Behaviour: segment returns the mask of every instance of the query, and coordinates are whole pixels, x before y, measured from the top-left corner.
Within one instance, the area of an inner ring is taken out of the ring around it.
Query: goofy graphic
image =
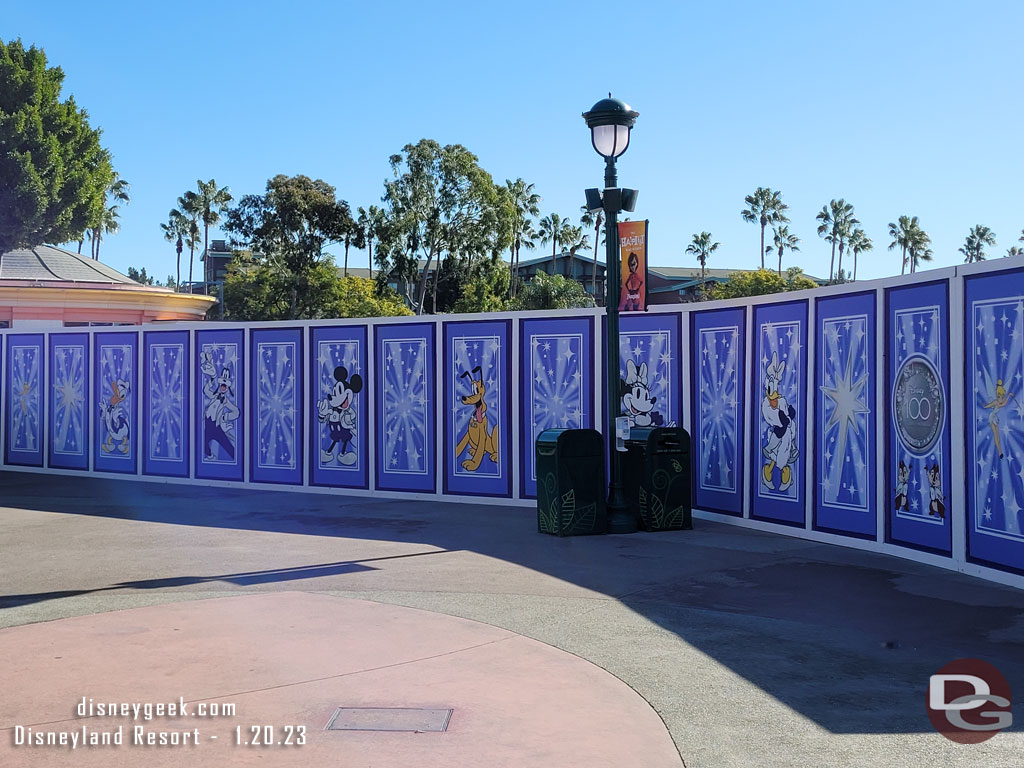
[[[234,400],[233,380],[229,368],[225,365],[218,376],[214,365],[212,355],[208,350],[203,350],[200,360],[200,370],[206,378],[203,388],[203,393],[207,400],[205,409],[202,442],[205,459],[214,461],[217,457],[214,446],[218,445],[229,460],[235,460],[235,447],[233,434],[233,422],[239,418],[240,411]]]

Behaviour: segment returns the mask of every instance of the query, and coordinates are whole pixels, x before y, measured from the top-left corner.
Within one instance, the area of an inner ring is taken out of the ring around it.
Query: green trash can
[[[637,517],[640,527],[645,531],[692,530],[690,436],[684,429],[677,427],[634,427],[625,443],[627,449],[623,464],[624,485],[631,510]]]
[[[604,441],[600,433],[592,429],[547,429],[539,435],[535,443],[535,464],[537,481],[538,532],[560,536],[604,534],[607,530]]]

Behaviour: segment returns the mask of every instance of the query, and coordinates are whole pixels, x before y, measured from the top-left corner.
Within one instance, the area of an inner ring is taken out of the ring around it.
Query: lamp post
[[[617,188],[616,160],[629,146],[630,132],[639,114],[623,101],[611,98],[610,93],[608,98],[600,100],[583,117],[590,128],[593,147],[605,160],[605,189],[586,189],[587,209],[592,211],[603,210],[605,215],[606,237],[606,382],[607,404],[606,434],[608,443],[610,475],[607,504],[609,533],[634,533],[637,529],[635,517],[630,513],[623,486],[620,452],[616,450],[616,419],[620,416],[619,313],[620,276],[617,225],[617,215],[621,210],[633,211],[637,191]]]

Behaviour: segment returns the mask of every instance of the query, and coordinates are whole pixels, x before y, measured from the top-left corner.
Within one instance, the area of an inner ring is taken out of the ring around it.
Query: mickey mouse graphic
[[[354,406],[354,397],[363,389],[363,380],[359,374],[352,375],[350,380],[347,369],[343,366],[336,366],[333,373],[335,382],[324,399],[317,401],[318,419],[321,423],[326,423],[331,443],[327,449],[321,451],[321,463],[327,464],[335,460],[335,448],[339,446],[337,454],[337,462],[345,466],[354,464],[357,458],[352,442],[356,436],[356,412]]]

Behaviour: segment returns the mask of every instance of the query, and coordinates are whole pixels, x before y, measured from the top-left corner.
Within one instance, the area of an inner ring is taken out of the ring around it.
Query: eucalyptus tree
[[[958,249],[960,253],[964,255],[966,263],[978,262],[986,260],[986,255],[984,250],[986,246],[995,247],[995,236],[988,226],[984,226],[979,224],[971,228],[963,246]]]
[[[766,246],[766,254],[777,250],[778,262],[778,275],[782,277],[782,262],[784,251],[788,250],[792,252],[796,252],[800,250],[799,246],[800,238],[793,233],[790,232],[788,226],[783,225],[774,228],[773,233],[773,241],[772,245]]]
[[[505,185],[510,195],[513,208],[512,229],[512,240],[510,246],[510,297],[517,291],[520,251],[523,247],[534,249],[532,220],[540,215],[539,205],[542,199],[535,189],[535,185],[527,182],[520,177],[514,181],[506,179]]]
[[[598,260],[598,249],[600,244],[602,244],[601,234],[601,230],[603,223],[603,211],[599,210],[595,212],[591,212],[586,209],[586,206],[581,206],[581,226],[587,228],[594,227],[594,234],[593,265],[591,279],[591,294],[596,297],[597,293],[597,276],[599,267]]]
[[[832,245],[832,253],[830,265],[829,281],[833,280],[836,268],[835,259],[837,247],[839,252],[839,260],[838,269],[841,269],[843,252],[854,227],[860,223],[854,215],[854,207],[844,199],[833,199],[815,216],[818,223],[817,234]]]
[[[552,258],[551,275],[557,274],[557,248],[566,246],[570,239],[572,225],[569,219],[561,217],[558,213],[551,213],[540,220],[537,231],[537,236],[542,244],[551,243],[552,247],[551,260]]]
[[[849,245],[850,249],[853,254],[854,262],[852,278],[856,282],[858,259],[860,253],[873,250],[873,243],[863,230],[859,228],[855,228],[850,236]]]
[[[720,242],[714,242],[712,234],[703,230],[700,234],[693,233],[691,242],[686,247],[685,252],[696,257],[701,267],[701,297],[703,301],[705,295],[706,281],[706,266],[708,258],[716,252],[720,246]]]
[[[514,206],[507,188],[495,184],[490,174],[481,168],[477,156],[461,145],[441,145],[434,140],[423,139],[415,144],[408,144],[390,159],[393,177],[385,182],[383,231],[387,232],[387,240],[378,241],[378,261],[400,268],[399,279],[409,279],[416,274],[419,258],[425,265],[418,275],[415,296],[408,297],[418,315],[424,312],[427,281],[434,263],[447,257],[473,254],[488,255],[505,250],[512,242]]]
[[[745,222],[758,224],[760,228],[760,260],[761,268],[764,269],[765,263],[765,227],[789,223],[786,213],[788,205],[782,202],[781,192],[762,187],[758,187],[752,195],[747,195],[744,200],[748,207],[741,211],[741,216]]]

